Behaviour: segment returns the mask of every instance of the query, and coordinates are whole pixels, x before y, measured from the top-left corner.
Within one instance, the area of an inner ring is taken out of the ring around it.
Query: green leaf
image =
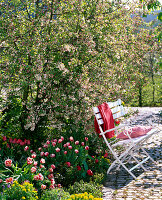
[[[82,162],[86,171],[88,170],[88,166],[85,160]]]
[[[80,175],[84,178],[86,177],[86,172],[84,172]]]
[[[158,20],[162,21],[162,13],[161,11],[158,15]]]

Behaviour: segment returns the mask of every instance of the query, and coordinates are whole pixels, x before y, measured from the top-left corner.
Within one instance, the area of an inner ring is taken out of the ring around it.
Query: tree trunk
[[[150,53],[150,66],[151,70],[149,71],[151,71],[152,85],[153,85],[152,88],[153,89],[152,92],[153,106],[155,103],[155,82],[154,78],[153,65],[153,58]]]
[[[142,85],[140,83],[139,88],[139,107],[142,107]]]

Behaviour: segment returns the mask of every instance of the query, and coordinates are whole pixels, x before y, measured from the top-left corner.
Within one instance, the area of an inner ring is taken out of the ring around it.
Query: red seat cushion
[[[117,138],[120,139],[128,139],[130,138],[126,135],[127,133],[127,131],[131,138],[134,138],[145,135],[152,129],[152,127],[144,126],[136,126],[138,127],[129,128],[131,129],[125,130],[118,135]]]

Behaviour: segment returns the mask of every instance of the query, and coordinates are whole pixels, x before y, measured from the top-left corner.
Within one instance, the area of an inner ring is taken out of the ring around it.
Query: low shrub
[[[75,182],[74,185],[69,186],[68,190],[67,190],[70,194],[74,194],[85,193],[85,192],[90,193],[95,197],[97,197],[101,198],[102,196],[102,185],[101,185],[97,183],[93,183],[92,181],[88,183],[83,181],[82,179],[80,182]]]
[[[104,173],[95,173],[94,176],[89,180],[95,184],[99,184],[102,185],[106,177]]]
[[[55,188],[56,189],[48,190],[44,191],[40,200],[68,200],[66,199],[70,198],[70,194],[69,193],[64,191],[63,189]]]

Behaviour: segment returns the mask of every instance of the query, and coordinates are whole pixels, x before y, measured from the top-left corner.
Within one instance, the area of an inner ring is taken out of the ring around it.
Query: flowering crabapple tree
[[[1,92],[2,94],[1,101],[3,106],[1,128],[12,136],[15,133],[31,140],[32,143],[37,142],[46,137],[46,132],[49,126],[54,128],[54,132],[58,134],[58,129],[66,134],[76,133],[84,130],[84,125],[88,123],[88,119],[87,114],[94,104],[124,96],[126,90],[129,86],[129,82],[125,76],[125,68],[132,70],[133,66],[129,63],[131,59],[124,63],[131,55],[134,49],[128,48],[129,42],[128,37],[133,38],[134,30],[131,25],[133,20],[130,16],[134,8],[128,10],[124,5],[115,5],[107,0],[103,1],[94,0],[82,1],[78,0],[70,1],[52,0],[22,1],[18,0],[10,2],[0,0],[2,6],[0,19],[1,29],[1,37],[0,44],[2,48],[2,59],[0,67]],[[125,84],[119,82],[120,77],[124,77]]]

